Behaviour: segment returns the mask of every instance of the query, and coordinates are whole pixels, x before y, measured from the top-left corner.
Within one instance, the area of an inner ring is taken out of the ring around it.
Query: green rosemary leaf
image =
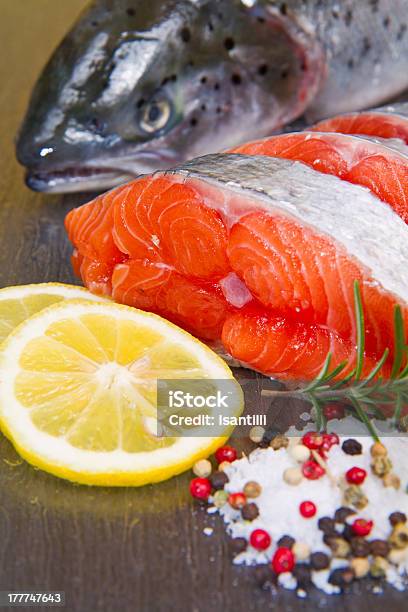
[[[402,395],[398,393],[396,399],[395,410],[393,415],[393,419],[395,423],[398,423],[400,419],[403,405],[403,399]]]
[[[302,390],[306,393],[311,391],[318,387],[320,382],[324,381],[327,374],[329,370],[332,356],[331,352],[329,352],[326,357],[325,361],[322,368],[320,372],[314,380],[307,386]]]
[[[361,293],[358,281],[354,282],[354,293],[356,328],[356,364],[352,371],[339,380],[335,380],[344,370],[348,366],[346,360],[331,370],[332,353],[328,353],[322,368],[316,378],[305,387],[292,392],[298,397],[305,397],[315,408],[317,429],[320,430],[326,426],[323,408],[324,402],[331,401],[340,401],[346,404],[346,410],[351,413],[364,423],[374,440],[379,441],[379,437],[370,419],[374,417],[382,420],[386,418],[380,407],[391,404],[395,406],[394,413],[394,421],[398,421],[404,406],[408,404],[408,359],[408,348],[405,344],[404,322],[400,307],[396,307],[394,313],[394,349],[395,355],[391,373],[391,378],[386,380],[381,375],[382,369],[389,356],[389,348],[386,348],[381,358],[375,365],[365,379],[361,378],[366,365],[365,358],[365,325],[364,312]]]
[[[334,379],[337,375],[341,373],[347,365],[349,360],[345,360],[342,362],[335,368],[329,373],[325,376],[324,381],[327,386],[331,389],[333,387],[326,384]]]
[[[378,420],[385,421],[386,419],[386,417],[382,411],[376,405],[372,405],[374,406],[370,407],[370,414]]]
[[[351,396],[350,399],[358,417],[366,426],[371,435],[375,441],[379,442],[380,441],[377,433],[370,420],[367,416],[363,408],[360,404],[358,400]]]
[[[363,369],[365,346],[365,329],[364,314],[360,289],[358,281],[355,281],[354,286],[355,315],[356,317],[357,343],[356,368],[355,369],[355,379],[359,381]]]
[[[387,348],[386,348],[380,360],[367,376],[365,379],[365,384],[373,380],[376,376],[381,370],[388,357],[389,353],[389,349]]]
[[[400,373],[399,372],[398,379],[401,380],[405,380],[405,382],[408,382],[408,362],[406,365]],[[406,346],[406,350],[408,356],[408,351]]]
[[[309,393],[308,396],[316,412],[316,427],[317,431],[319,431],[323,430],[326,426],[326,420],[324,416],[322,407],[319,401],[313,394],[314,393]]]
[[[332,386],[333,389],[341,389],[341,388],[346,386],[350,381],[352,381],[355,375],[356,369],[354,368],[349,374],[342,379],[338,381],[333,385]]]
[[[404,323],[400,306],[396,305],[394,312],[394,350],[395,354],[391,374],[392,379],[396,378],[400,371],[403,364],[404,357],[406,349],[405,344],[404,327]]]

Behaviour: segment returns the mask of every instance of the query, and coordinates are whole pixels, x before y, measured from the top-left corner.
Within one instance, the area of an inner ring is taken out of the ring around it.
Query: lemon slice
[[[166,479],[192,466],[197,459],[207,456],[226,441],[233,427],[228,423],[217,437],[188,430],[185,435],[157,435],[157,379],[204,380],[213,387],[232,380],[235,389],[230,404],[230,414],[240,415],[243,408],[242,391],[225,362],[206,346],[187,333],[158,316],[129,307],[107,302],[65,301],[51,306],[22,323],[3,343],[0,367],[0,419],[3,430],[23,457],[34,465],[58,476],[82,483],[98,485],[140,485]]]
[[[104,298],[99,297],[92,294],[86,289],[72,285],[56,283],[42,283],[7,287],[0,290],[0,343],[22,322],[34,314],[52,304],[65,299],[84,299],[100,301],[105,301]]]

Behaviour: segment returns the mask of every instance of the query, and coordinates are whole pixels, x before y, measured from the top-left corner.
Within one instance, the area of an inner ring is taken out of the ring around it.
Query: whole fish
[[[288,0],[284,2],[271,0],[99,0],[92,3],[62,42],[45,68],[36,85],[17,142],[17,158],[27,169],[27,184],[35,190],[57,192],[106,188],[144,172],[168,168],[186,159],[234,146],[246,140],[267,135],[308,111],[310,118],[319,119],[331,114],[356,110],[385,101],[408,87],[408,0]]]

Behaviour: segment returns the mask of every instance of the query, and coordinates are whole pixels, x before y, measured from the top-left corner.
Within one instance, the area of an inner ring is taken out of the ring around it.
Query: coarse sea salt
[[[272,538],[272,545],[264,552],[257,551],[248,544],[248,549],[235,557],[234,563],[250,565],[263,564],[270,561],[277,547],[276,543],[283,535],[290,535],[298,542],[306,543],[312,552],[321,551],[331,556],[331,551],[322,540],[323,534],[318,528],[318,519],[325,516],[333,517],[336,510],[343,505],[342,490],[326,476],[316,480],[303,479],[299,485],[291,486],[283,480],[284,469],[298,465],[285,448],[276,451],[270,448],[257,449],[248,456],[235,461],[225,468],[230,481],[224,486],[228,493],[241,492],[248,481],[257,481],[262,487],[261,495],[254,500],[259,508],[259,516],[252,522],[242,520],[240,512],[226,504],[218,509],[227,527],[227,532],[234,538],[243,537],[248,541],[251,532],[257,528],[265,529]],[[362,488],[369,501],[368,505],[351,517],[348,522],[352,522],[356,518],[372,519],[374,523],[369,539],[387,539],[391,531],[388,515],[397,511],[408,514],[408,496],[407,492],[408,474],[408,439],[400,437],[384,438],[383,442],[393,463],[393,472],[399,476],[402,484],[398,490],[384,486],[382,480],[373,474],[370,467],[372,440],[368,437],[355,438],[362,444],[363,452],[359,455],[348,455],[341,448],[344,436],[338,445],[332,447],[326,460],[329,470],[338,481],[343,478],[346,471],[354,466],[364,468],[368,474]],[[340,589],[328,582],[331,570],[349,565],[346,559],[331,559],[330,570],[312,571],[312,580],[315,586],[329,594],[338,593]],[[408,547],[399,566],[391,566],[385,579],[396,588],[404,589],[408,572]],[[313,501],[317,507],[317,514],[312,518],[303,518],[299,511],[299,504],[306,500]],[[291,574],[279,577],[279,583],[285,588],[296,589],[296,582]],[[290,446],[296,442],[291,439]]]

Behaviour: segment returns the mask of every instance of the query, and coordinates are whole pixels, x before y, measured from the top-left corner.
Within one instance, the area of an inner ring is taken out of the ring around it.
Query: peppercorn
[[[283,474],[283,478],[286,483],[290,485],[295,486],[299,485],[302,480],[303,480],[303,476],[301,470],[298,468],[292,467],[290,468],[286,468]]]
[[[361,443],[354,439],[348,439],[344,441],[342,445],[342,449],[346,454],[351,455],[357,455],[362,454],[362,447]]]
[[[225,461],[230,462],[234,462],[237,458],[237,453],[236,449],[230,446],[226,445],[221,447],[215,452],[215,458],[218,464],[219,464]]]
[[[311,554],[310,559],[310,563],[312,568],[317,571],[320,571],[328,568],[330,564],[330,559],[328,555],[326,553],[318,551]]]
[[[368,520],[361,518],[359,519],[355,519],[353,523],[352,524],[352,529],[355,534],[355,535],[364,537],[370,534],[374,524],[372,520]]]
[[[344,405],[339,402],[330,402],[324,406],[323,411],[326,420],[337,419],[343,419],[345,416],[345,409]]]
[[[278,450],[282,448],[287,448],[287,447],[289,443],[289,439],[285,436],[281,434],[277,434],[271,441],[269,445],[269,446],[275,450]]]
[[[406,523],[407,519],[405,513],[401,512],[394,512],[389,515],[389,521],[392,526],[394,526],[398,524],[399,523]]]
[[[265,530],[261,529],[255,529],[250,535],[250,545],[257,550],[262,551],[267,549],[270,545],[272,540],[269,534]]]
[[[370,452],[373,457],[385,456],[389,453],[388,452],[386,448],[383,444],[379,442],[375,442],[370,448]]]
[[[385,577],[389,564],[387,560],[382,557],[375,557],[372,562],[370,568],[370,573],[372,577],[377,578],[381,578]]]
[[[401,484],[400,478],[394,473],[387,473],[383,478],[383,483],[385,487],[392,487],[397,490],[400,488]]]
[[[346,519],[350,516],[356,513],[356,511],[350,508],[344,506],[337,509],[334,516],[334,519],[336,523],[345,523]]]
[[[345,505],[350,505],[355,507],[360,510],[367,506],[368,502],[367,498],[360,487],[361,486],[355,485],[350,485],[344,490],[343,497]]]
[[[306,543],[302,542],[295,542],[295,543],[292,548],[292,551],[297,561],[304,561],[308,559],[310,555],[310,548]]]
[[[329,546],[332,552],[334,557],[341,558],[345,558],[349,555],[350,551],[350,545],[347,541],[340,537],[325,536],[324,539],[325,543]]]
[[[350,562],[350,566],[354,572],[356,578],[360,579],[364,577],[369,573],[370,567],[370,561],[366,558],[362,558],[358,557],[351,560]]]
[[[390,459],[386,456],[376,456],[372,459],[371,468],[374,474],[380,477],[383,477],[391,471],[392,467],[392,463]]]
[[[337,532],[335,528],[335,520],[327,516],[324,517],[321,517],[318,521],[318,526],[319,530],[323,531],[324,533],[329,534],[337,535]]]
[[[370,543],[371,554],[375,557],[387,557],[391,549],[390,545],[387,541],[383,540],[377,539],[376,540],[372,540]]]
[[[334,432],[330,433],[323,434],[323,441],[322,448],[328,451],[332,446],[337,445],[340,443],[340,439],[338,435]]]
[[[239,554],[246,550],[247,548],[247,542],[245,538],[241,537],[233,538],[230,542],[230,547],[231,551],[234,556]]]
[[[337,568],[331,572],[328,580],[330,584],[337,586],[342,587],[346,586],[352,583],[355,577],[354,572],[352,568]]]
[[[311,450],[315,450],[319,449],[322,445],[323,443],[323,435],[317,432],[307,432],[302,438],[302,444]]]
[[[300,504],[299,509],[301,515],[305,518],[311,518],[316,515],[317,510],[316,506],[313,502],[309,501],[305,501]]]
[[[324,468],[319,465],[318,463],[313,460],[307,460],[302,466],[302,472],[305,477],[310,480],[316,480],[323,476],[325,472]]]
[[[398,549],[403,549],[408,546],[408,528],[406,524],[398,523],[394,527],[390,536],[388,540],[392,547]]]
[[[192,469],[194,474],[199,477],[206,478],[211,474],[212,468],[210,461],[207,460],[207,459],[203,459],[198,461],[194,464]]]
[[[193,497],[199,500],[206,501],[211,493],[211,485],[209,480],[205,478],[195,478],[190,481],[190,492]]]
[[[292,551],[286,548],[277,548],[272,559],[272,566],[277,575],[286,572],[291,572],[294,566],[295,562],[294,555]]]
[[[261,442],[263,438],[265,433],[265,429],[261,426],[255,426],[253,427],[252,427],[249,433],[249,437],[251,441],[257,444]]]
[[[254,498],[258,497],[261,493],[262,489],[261,485],[255,481],[250,481],[245,484],[243,491],[247,498]]]
[[[237,509],[241,509],[246,503],[246,496],[241,492],[236,492],[238,493],[234,493],[230,494],[228,498],[228,502],[232,508]]]
[[[343,530],[341,535],[346,541],[351,542],[352,539],[356,537],[351,525],[347,523],[344,526]]]
[[[345,476],[348,483],[351,484],[359,485],[363,484],[364,481],[367,475],[367,471],[363,469],[358,467],[352,467],[347,471]]]
[[[297,444],[292,447],[291,447],[289,452],[294,460],[300,463],[302,463],[309,459],[310,455],[310,449],[308,449],[305,445],[301,444]]]
[[[363,558],[368,557],[371,551],[371,547],[369,542],[362,537],[356,536],[350,540],[350,544],[352,553],[355,557],[359,557]]]
[[[260,588],[266,590],[270,589],[274,582],[275,577],[269,564],[261,564],[263,565],[258,565],[254,568],[254,572],[255,580]]]
[[[230,466],[230,462],[228,461],[222,461],[218,466],[218,471],[224,472],[223,471]]]
[[[278,547],[282,547],[290,549],[294,546],[295,542],[294,538],[288,535],[284,535],[278,540],[277,545]]]
[[[215,507],[220,508],[222,507],[227,503],[229,495],[225,490],[216,490],[213,496],[213,501]]]
[[[216,471],[211,474],[210,479],[211,484],[212,488],[216,490],[216,491],[219,490],[223,489],[225,485],[229,482],[229,479],[226,473],[221,471]]]
[[[311,583],[311,570],[310,566],[304,563],[297,563],[293,569],[292,572],[297,581],[297,586],[301,588],[307,588]]]
[[[258,444],[260,448],[268,448],[270,443],[272,439],[276,434],[276,431],[271,430],[269,429],[270,430],[265,430],[265,432],[263,436],[261,441]]]
[[[247,503],[242,507],[241,512],[242,518],[245,520],[252,521],[258,517],[259,515],[259,511],[258,506],[254,503]]]

